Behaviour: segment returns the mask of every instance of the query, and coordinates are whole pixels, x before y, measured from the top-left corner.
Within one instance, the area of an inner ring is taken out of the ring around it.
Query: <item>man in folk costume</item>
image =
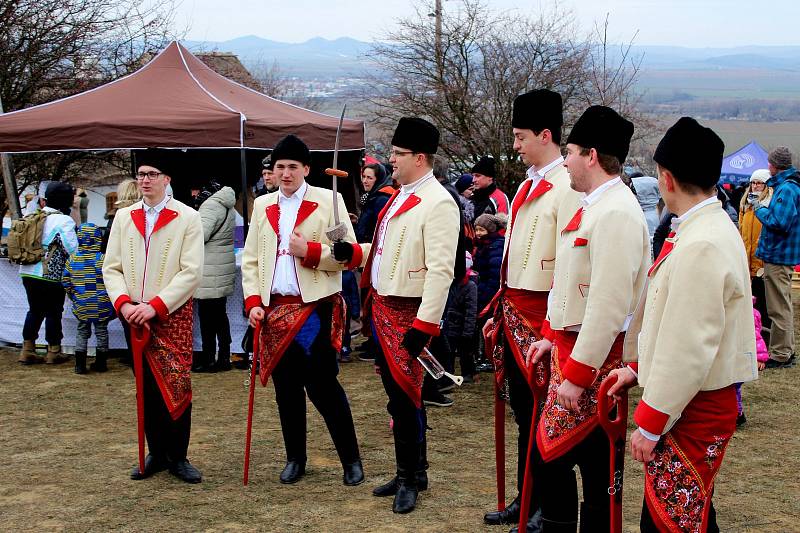
[[[196,211],[166,194],[167,188],[174,173],[167,159],[157,153],[146,152],[139,157],[137,178],[142,200],[117,212],[111,229],[103,269],[105,286],[117,312],[126,325],[151,328],[151,340],[143,354],[144,429],[149,449],[142,472],[137,465],[131,473],[131,479],[143,479],[166,469],[185,482],[200,483],[202,474],[186,459],[191,427],[192,391],[190,374],[192,359],[193,322],[192,296],[201,282],[204,257],[202,224]]]
[[[440,324],[453,278],[460,227],[460,211],[453,198],[434,176],[432,168],[439,141],[439,131],[431,123],[419,118],[400,118],[392,140],[392,150],[389,161],[394,170],[392,177],[401,185],[379,215],[372,245],[362,245],[368,253],[361,286],[369,289],[364,308],[365,324],[369,324],[380,348],[376,361],[389,400],[387,408],[393,420],[397,475],[389,482],[373,490],[374,496],[394,496],[393,512],[408,513],[415,509],[418,491],[427,489],[426,429],[427,425],[426,411],[422,399],[423,368],[416,359],[433,336],[441,334]],[[336,257],[354,263],[350,256],[359,249],[339,245]]]
[[[306,465],[306,394],[324,419],[343,467],[344,485],[359,485],[364,478],[350,406],[344,390],[338,380],[337,354],[341,348],[345,308],[341,293],[341,271],[351,266],[333,259],[332,244],[326,237],[326,230],[335,225],[331,191],[308,185],[305,180],[310,171],[311,155],[307,146],[297,136],[289,135],[276,144],[271,157],[279,190],[256,198],[242,259],[242,279],[246,310],[252,327],[260,323],[259,353],[253,355],[258,362],[262,386],[272,374],[287,459],[287,463],[280,476],[280,483],[293,484],[304,476]],[[348,241],[355,242],[354,232],[349,220],[344,218]],[[347,213],[342,197],[337,195],[339,213]]]
[[[644,390],[633,417],[638,429],[632,433],[630,447],[633,458],[645,464],[645,484],[641,526],[642,532],[719,532],[712,499],[715,478],[737,422],[735,383],[757,380],[756,352],[748,262],[741,238],[717,198],[715,189],[724,152],[724,142],[711,130],[684,116],[666,132],[655,152],[660,192],[669,210],[678,216],[672,223],[673,230],[649,273],[648,291],[639,304],[625,343],[625,361],[632,361],[627,368],[616,370],[618,381],[608,394],[617,395],[619,390],[639,384]]]
[[[518,429],[517,488],[520,494],[503,510],[487,513],[483,520],[488,524],[515,524],[519,522],[520,498],[528,455],[530,429],[538,406],[534,406],[531,373],[525,363],[527,351],[532,343],[542,338],[542,327],[547,313],[547,295],[552,285],[559,231],[565,226],[580,205],[580,195],[571,189],[569,179],[560,150],[562,119],[562,100],[560,94],[541,88],[521,95],[514,100],[512,119],[515,149],[529,168],[514,198],[506,236],[500,290],[490,306],[493,317],[487,324],[494,347],[492,355],[495,368],[496,389],[501,396],[506,387]],[[538,490],[542,486],[535,483],[530,509],[535,512],[539,506]],[[529,530],[536,530],[532,518]],[[538,369],[545,372],[549,362],[544,360],[545,369]]]
[[[541,506],[544,532],[573,532],[577,530],[578,497],[573,468],[580,467],[584,500],[581,510],[581,531],[606,530],[610,517],[608,490],[609,470],[609,442],[599,423],[596,396],[601,383],[611,370],[621,367],[623,337],[644,286],[650,260],[649,237],[646,220],[635,196],[620,178],[621,165],[625,161],[634,127],[614,110],[604,106],[591,106],[576,122],[568,138],[565,165],[570,172],[571,188],[583,194],[582,205],[562,230],[558,246],[553,288],[549,297],[548,320],[553,332],[550,381],[546,401],[537,428],[537,448],[542,460],[537,473],[549,483],[543,494]],[[529,352],[532,361],[538,361],[550,348],[550,339],[534,343]]]

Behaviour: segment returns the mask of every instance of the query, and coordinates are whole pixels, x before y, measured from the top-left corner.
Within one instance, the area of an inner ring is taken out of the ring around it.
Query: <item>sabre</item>
[[[423,348],[423,352],[417,358],[417,359],[426,371],[435,379],[439,379],[444,376],[453,381],[457,386],[461,386],[463,383],[463,377],[458,375],[454,375],[446,371],[439,361],[435,357],[427,348]]]
[[[616,402],[617,413],[614,419],[609,419],[609,413],[613,405],[609,405],[610,400],[607,393],[609,389],[618,379],[615,375],[610,375],[602,383],[599,389],[597,400],[597,414],[599,418],[599,422],[608,436],[610,447],[609,489],[608,487],[610,510],[610,533],[622,533],[622,499],[625,445],[627,426],[628,404],[627,391],[620,391],[621,399]]]
[[[254,406],[254,397],[256,385],[256,370],[259,357],[259,346],[260,340],[261,322],[258,322],[254,328],[253,337],[253,358],[251,364],[249,388],[249,393],[245,449],[244,462],[243,485],[248,485],[249,477],[249,470],[252,430],[252,422]]]
[[[532,390],[533,400],[533,408],[526,459],[526,465],[523,478],[523,487],[520,508],[520,517],[518,531],[526,531],[529,514],[530,501],[533,485],[531,458],[532,453],[535,442],[539,408],[542,397],[546,394],[549,383],[549,365],[544,361],[540,361],[532,366],[528,380]]]
[[[338,154],[339,150],[341,133],[346,109],[346,104],[344,104],[339,121],[336,134],[335,141],[333,161],[333,167],[324,169],[325,174],[333,177],[332,184],[332,190],[334,219],[335,225],[326,229],[326,235],[331,242],[337,242],[342,241],[347,234],[347,227],[340,221],[338,209],[337,184],[339,176],[343,178],[348,176],[348,172],[337,169],[338,163]]]
[[[144,400],[143,395],[144,391],[143,374],[143,354],[151,338],[151,332],[148,323],[141,327],[137,326],[131,324],[130,330],[131,340],[131,346],[133,354],[136,389],[137,419],[138,452],[139,460],[139,470],[140,474],[144,474],[145,468],[145,446],[144,423]]]
[[[494,423],[495,445],[496,484],[497,490],[497,510],[502,512],[505,508],[505,404],[503,400],[500,396],[500,387],[496,379],[493,379],[494,385]],[[485,354],[493,358],[494,346],[499,325],[495,322],[495,329],[483,332],[484,338]]]

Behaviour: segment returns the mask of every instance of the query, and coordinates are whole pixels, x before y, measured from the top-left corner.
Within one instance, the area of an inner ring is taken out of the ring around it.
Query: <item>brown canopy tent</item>
[[[247,189],[245,174],[245,149],[270,149],[289,132],[299,135],[313,151],[332,151],[339,118],[308,110],[274,99],[230,80],[213,71],[177,42],[172,43],[140,69],[129,75],[83,93],[37,106],[0,115],[0,152],[12,153],[78,150],[107,150],[153,148],[233,148],[241,151],[243,189]],[[365,149],[364,121],[344,120],[339,149],[359,152]]]

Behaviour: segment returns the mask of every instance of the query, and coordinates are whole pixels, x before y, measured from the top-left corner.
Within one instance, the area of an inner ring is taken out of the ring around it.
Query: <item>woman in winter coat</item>
[[[478,274],[478,314],[482,311],[491,300],[499,289],[504,243],[504,237],[501,232],[504,228],[503,221],[495,215],[484,214],[477,217],[475,222],[476,244],[476,250],[474,256],[473,268]]]
[[[739,227],[746,251],[750,273],[752,292],[756,300],[755,307],[760,313],[765,326],[769,327],[771,321],[767,313],[765,298],[765,292],[763,280],[759,273],[763,267],[763,261],[755,256],[762,227],[761,223],[755,216],[754,211],[747,198],[754,195],[762,205],[767,206],[771,199],[772,193],[771,188],[765,184],[770,177],[769,171],[765,169],[758,169],[751,175],[749,184],[740,202],[739,215]]]
[[[198,306],[202,343],[202,350],[200,360],[195,362],[194,369],[198,372],[214,372],[220,370],[230,370],[230,350],[231,336],[226,307],[227,297],[233,293],[236,273],[233,239],[235,220],[234,208],[236,197],[232,187],[224,186],[212,179],[201,191],[196,198],[196,202],[203,226],[205,243],[203,275],[200,287],[195,294]],[[218,358],[215,364],[214,357],[217,341],[219,345]]]
[[[362,182],[365,192],[359,202],[361,211],[354,229],[358,243],[368,243],[372,241],[379,214],[395,190],[391,187],[391,178],[387,176],[383,166],[379,164],[371,164],[364,167],[362,174]]]

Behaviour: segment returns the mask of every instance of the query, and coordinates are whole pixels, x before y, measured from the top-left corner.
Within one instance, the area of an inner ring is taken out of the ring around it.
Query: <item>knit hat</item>
[[[488,233],[493,233],[498,231],[504,227],[501,220],[499,220],[497,216],[488,213],[484,213],[476,218],[474,225],[482,227],[487,230]]]
[[[454,185],[458,192],[462,193],[470,187],[473,183],[473,177],[470,173],[466,173],[461,175]]]
[[[74,190],[71,185],[63,182],[51,182],[46,189],[45,198],[48,207],[58,210],[67,215],[71,209],[74,198]]]
[[[555,138],[560,138],[560,133],[563,122],[562,107],[562,99],[559,93],[545,89],[537,89],[517,96],[513,102],[512,123],[512,128],[527,129],[537,132],[548,129],[552,132]]]
[[[273,165],[280,160],[292,160],[297,161],[304,165],[311,166],[311,155],[308,147],[301,139],[294,135],[290,134],[277,143],[271,154],[271,161]]]
[[[792,165],[792,154],[788,147],[780,146],[770,151],[768,158],[768,162],[773,165],[776,169],[783,170],[790,168]]]
[[[770,179],[771,175],[767,169],[759,169],[754,171],[749,179],[750,183],[756,182],[765,183]]]
[[[671,127],[667,131],[655,150],[653,158],[660,166],[669,170],[678,181],[707,189],[719,181],[724,150],[724,143],[714,131],[701,125],[694,119],[690,117],[682,117]]]
[[[438,149],[440,134],[438,129],[431,123],[421,118],[415,117],[402,117],[399,121],[391,141],[391,145],[410,150],[416,153],[431,154],[435,154]]]
[[[474,175],[476,173],[491,177],[495,177],[496,173],[495,168],[495,159],[490,156],[482,156],[478,162],[472,167],[471,171]]]
[[[574,125],[567,139],[567,144],[573,144],[586,148],[594,148],[598,153],[607,155],[616,156],[620,163],[624,163],[629,150],[630,141],[635,127],[632,123],[621,116],[614,109],[604,106],[596,105],[588,108]]]

